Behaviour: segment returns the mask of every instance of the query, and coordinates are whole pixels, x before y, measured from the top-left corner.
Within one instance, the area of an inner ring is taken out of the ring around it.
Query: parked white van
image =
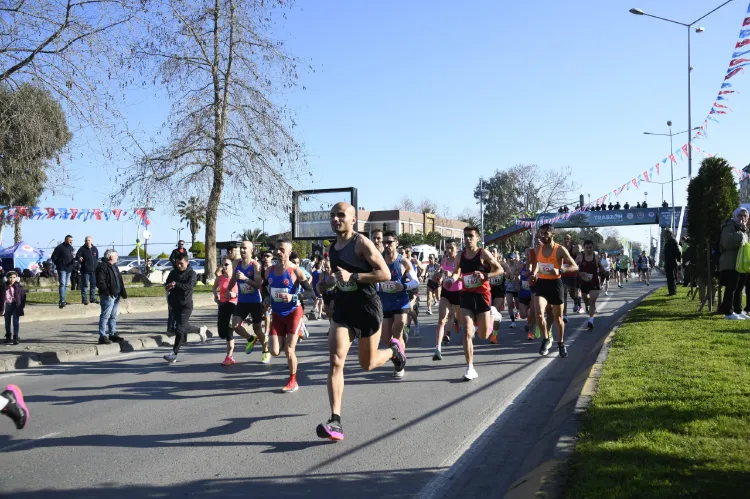
[[[412,247],[412,253],[418,253],[418,261],[419,261],[426,265],[429,260],[429,256],[433,255],[437,261],[439,253],[438,249],[433,246],[427,245],[418,245]]]

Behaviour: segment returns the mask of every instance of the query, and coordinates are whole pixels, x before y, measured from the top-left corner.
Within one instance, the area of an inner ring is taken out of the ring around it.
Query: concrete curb
[[[112,356],[113,361],[117,359],[117,354],[164,347],[170,347],[174,345],[173,337],[165,334],[139,335],[130,338],[126,336],[125,341],[108,345],[93,344],[56,351],[22,354],[14,358],[0,359],[0,372],[13,371],[70,362],[85,362],[103,356]],[[205,343],[207,339],[216,336],[205,326],[191,325],[187,337],[187,343]]]
[[[59,321],[99,317],[101,310],[99,305],[91,304],[87,306],[77,303],[73,303],[63,309],[59,309],[57,305],[49,304],[27,304],[25,314],[21,319],[21,323],[27,323],[47,321]],[[121,300],[118,315],[155,312],[164,312],[168,310],[166,298],[152,297],[136,297]],[[193,295],[193,308],[216,307],[213,297],[213,294],[200,292]]]
[[[504,497],[506,499],[518,499],[535,498],[556,499],[563,498],[569,469],[569,460],[575,449],[578,436],[580,417],[587,409],[598,388],[598,383],[604,363],[607,359],[612,339],[619,328],[635,307],[660,288],[656,288],[631,303],[631,307],[617,320],[608,334],[598,341],[592,352],[599,351],[596,359],[592,365],[583,369],[572,381],[554,411],[543,433],[553,432],[555,427],[563,429],[557,440],[552,459],[545,461],[511,485]],[[571,413],[570,405],[575,399],[575,405]]]

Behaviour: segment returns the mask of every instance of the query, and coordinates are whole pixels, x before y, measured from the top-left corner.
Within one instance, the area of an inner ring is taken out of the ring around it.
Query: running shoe
[[[447,345],[450,344],[450,335],[446,333],[443,338],[442,343]]]
[[[496,344],[498,343],[497,338],[497,333],[495,332],[493,332],[490,337],[489,342],[491,344]]]
[[[295,376],[290,376],[290,377],[286,386],[281,390],[286,393],[291,393],[297,391],[299,387]]]
[[[403,378],[405,374],[405,369],[403,369],[399,371],[398,370],[394,370],[393,377],[399,379]]]
[[[539,351],[540,355],[545,356],[549,353],[549,347],[550,349],[552,343],[552,339],[550,337],[546,337],[548,338],[543,339],[541,343],[540,349]]]
[[[567,324],[568,322],[568,318],[567,314],[564,314],[563,317],[563,322]]]
[[[750,315],[745,311],[744,311],[737,315],[739,315],[745,319],[750,319]]]
[[[254,335],[252,335],[251,339],[248,340],[247,343],[245,351],[246,354],[250,354],[252,351],[257,341],[258,337]]]
[[[226,356],[224,360],[221,364],[223,366],[229,366],[235,364],[235,361],[232,356]]]
[[[587,328],[589,331],[594,329],[594,324],[593,320],[589,320],[587,324]]]
[[[432,311],[429,307],[426,312],[428,316],[429,315],[432,315]]]
[[[518,326],[516,326],[516,322],[515,321],[511,323],[509,327],[512,329],[514,329]]]
[[[558,341],[559,355],[559,357],[561,358],[565,358],[569,355],[568,354],[566,347],[563,343],[559,343]]]
[[[608,291],[605,291],[605,296],[609,296],[609,295]]]
[[[344,438],[344,433],[343,428],[341,423],[331,419],[326,422],[326,423],[318,425],[316,429],[316,433],[318,437],[335,441],[342,441]]]
[[[623,285],[622,284],[618,284],[618,288],[623,288]]]
[[[401,371],[405,368],[406,362],[406,357],[402,346],[400,342],[395,339],[391,339],[390,347],[393,353],[392,359],[391,359],[395,367],[396,371]]]
[[[520,314],[517,310],[514,315],[515,320],[520,318]]]
[[[2,394],[8,401],[5,407],[0,412],[4,414],[14,421],[17,429],[23,429],[30,418],[29,410],[25,404],[23,395],[21,390],[17,385],[8,385]]]
[[[465,373],[463,377],[463,381],[469,381],[477,378],[478,374],[476,370],[472,367],[467,367]]]
[[[533,335],[534,333],[534,338],[536,339],[540,338],[541,334],[541,331],[538,325],[535,324],[534,326]]]
[[[528,332],[527,334],[527,338],[529,341],[533,341],[535,338],[534,339],[534,334],[532,332]]]
[[[405,329],[402,336],[403,336],[403,339],[405,345],[408,341],[409,337],[409,331],[406,329]]]
[[[440,350],[436,348],[432,359],[434,361],[438,361],[442,360],[442,355]]]
[[[412,333],[414,337],[418,337],[420,334],[420,326],[419,324],[415,324],[414,329],[412,332]]]
[[[271,357],[270,352],[267,351],[262,353],[261,362],[261,363],[266,364],[270,364],[271,361]]]
[[[524,325],[524,332],[528,333],[530,332],[530,328],[528,323]]]
[[[177,359],[177,355],[173,353],[171,353],[163,356],[164,360],[171,364],[175,363]]]
[[[580,307],[576,302],[573,307],[573,313],[579,313],[580,309]]]

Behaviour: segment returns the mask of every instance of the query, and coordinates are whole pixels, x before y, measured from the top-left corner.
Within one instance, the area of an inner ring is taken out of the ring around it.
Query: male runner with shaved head
[[[355,208],[346,202],[335,204],[330,213],[331,227],[337,236],[336,241],[330,246],[329,253],[333,275],[318,284],[320,292],[332,287],[336,288],[335,303],[329,337],[329,347],[330,365],[327,384],[332,417],[325,423],[318,425],[316,432],[319,437],[334,440],[343,440],[344,434],[340,418],[344,383],[343,370],[346,357],[355,337],[359,338],[358,351],[360,366],[368,371],[384,365],[388,360],[392,360],[397,372],[402,371],[407,363],[401,342],[392,338],[388,349],[378,349],[383,318],[383,310],[376,288],[377,283],[389,281],[391,275],[381,253],[369,239],[353,230],[357,222]]]

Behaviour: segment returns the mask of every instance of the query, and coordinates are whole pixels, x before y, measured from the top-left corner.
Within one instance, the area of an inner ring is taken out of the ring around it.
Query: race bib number
[[[389,293],[397,293],[401,291],[399,288],[400,283],[393,281],[388,281],[380,283],[380,288],[382,292]]]
[[[288,302],[289,294],[287,288],[271,288],[270,293],[273,301],[278,302]]]
[[[347,282],[337,281],[336,286],[338,291],[345,292],[351,292],[359,290],[357,284],[355,281],[351,281]],[[382,288],[382,282],[381,285]]]
[[[530,285],[528,281],[527,280],[525,281],[521,281],[521,288],[524,290],[530,290]]]
[[[593,274],[582,272],[580,274],[581,279],[584,281],[588,282],[592,281],[593,277]]]
[[[472,274],[472,275],[463,276],[463,282],[465,287],[470,288],[479,288],[482,284],[482,279],[477,276]]]
[[[539,263],[539,273],[547,275],[554,275],[555,273],[555,265],[550,263]]]
[[[253,292],[254,290],[250,285],[249,283],[240,281],[238,284],[238,288],[240,293],[243,294],[249,294]]]
[[[568,264],[563,263],[561,267],[561,271],[564,272],[571,272],[570,270],[571,266]]]
[[[497,286],[502,284],[502,276],[498,276],[490,278],[490,284],[493,286]]]
[[[454,279],[449,277],[446,277],[443,282],[446,287],[450,287],[451,286],[454,284]]]

